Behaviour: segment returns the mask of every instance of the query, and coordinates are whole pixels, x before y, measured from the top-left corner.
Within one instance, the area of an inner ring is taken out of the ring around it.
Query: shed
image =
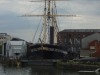
[[[5,56],[6,56],[13,59],[19,58],[25,56],[27,51],[27,45],[25,41],[8,41],[6,45],[6,51],[5,49],[6,53]]]
[[[83,49],[88,47],[89,43],[95,40],[100,41],[100,33],[95,33],[93,34],[88,36],[82,39],[82,47]]]

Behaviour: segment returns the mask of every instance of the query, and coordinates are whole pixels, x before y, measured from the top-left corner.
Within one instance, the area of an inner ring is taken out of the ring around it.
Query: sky
[[[32,41],[34,35],[38,25],[39,25],[40,22],[42,26],[42,17],[22,17],[20,16],[27,14],[25,15],[36,14],[43,14],[44,4],[43,2],[30,2],[30,0],[0,0],[0,33],[6,33],[14,37],[18,37],[25,40],[30,42],[31,41]],[[59,29],[61,30],[68,29],[100,29],[100,0],[70,0],[66,1],[60,1],[56,2],[56,3],[58,14],[75,15],[77,15],[77,17],[57,17]]]

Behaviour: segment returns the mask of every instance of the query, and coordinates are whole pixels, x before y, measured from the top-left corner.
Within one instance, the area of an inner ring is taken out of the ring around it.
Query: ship
[[[28,60],[21,60],[24,62],[28,62],[33,63],[34,61],[35,65],[39,62],[41,61],[41,63],[43,62],[44,64],[53,62],[54,63],[58,62],[60,60],[68,60],[69,58],[68,59],[69,55],[67,49],[63,46],[56,43],[55,40],[58,41],[56,40],[61,40],[56,38],[61,36],[57,36],[57,35],[59,31],[59,29],[56,17],[60,16],[64,16],[65,18],[65,16],[69,17],[72,16],[72,17],[75,15],[59,15],[57,14],[57,10],[56,1],[67,1],[65,0],[40,0],[38,1],[43,1],[44,3],[44,14],[42,15],[36,15],[38,16],[42,16],[43,18],[43,25],[42,30],[39,37],[38,42],[39,43],[34,43],[30,45],[29,44],[29,49],[27,53],[28,53],[27,56],[28,56]],[[33,15],[23,15],[26,17],[31,17],[35,15]],[[36,1],[32,1],[30,2],[34,2]],[[44,63],[45,62],[47,63]]]

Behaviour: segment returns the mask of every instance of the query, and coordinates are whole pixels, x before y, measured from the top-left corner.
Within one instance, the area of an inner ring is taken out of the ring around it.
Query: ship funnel
[[[54,27],[52,26],[50,26],[50,44],[54,44]]]

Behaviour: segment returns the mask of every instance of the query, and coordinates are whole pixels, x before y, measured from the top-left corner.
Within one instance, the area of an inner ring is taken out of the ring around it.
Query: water
[[[24,67],[18,67],[20,68],[16,67],[5,67],[2,65],[0,65],[0,75],[100,75],[99,73],[82,73],[71,71],[64,70],[55,68],[56,67],[50,66],[38,66]]]

